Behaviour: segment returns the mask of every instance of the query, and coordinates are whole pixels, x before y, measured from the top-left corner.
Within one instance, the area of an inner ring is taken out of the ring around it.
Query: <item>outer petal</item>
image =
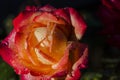
[[[13,23],[14,27],[16,30],[20,28],[20,27],[28,23],[29,20],[28,18],[32,15],[32,12],[24,11],[25,12],[21,12],[14,20]],[[27,23],[26,23],[26,22],[27,22]]]
[[[75,28],[75,32],[77,39],[81,39],[81,38],[85,31],[86,27],[86,25],[83,19],[79,14],[80,13],[76,13],[78,12],[72,8],[66,8],[62,9],[58,9],[54,11],[54,14],[64,19],[65,20]]]
[[[24,25],[24,27],[28,25],[29,24],[33,23],[34,22],[33,19],[38,15],[40,15],[41,11],[37,11],[39,12],[35,11],[38,9],[35,7],[33,7],[27,6],[25,11],[21,12],[13,21],[13,24],[16,31],[18,31],[20,27],[23,27]]]
[[[68,74],[65,80],[78,80],[80,78],[81,74],[80,69],[87,67],[86,66],[88,55],[88,49],[86,48],[83,54],[75,64],[73,65],[71,74]]]
[[[86,26],[85,22],[84,22],[82,17],[77,13],[77,11],[72,8],[69,8],[70,17],[71,21],[71,23],[75,29],[75,32],[77,39],[81,39],[82,35],[83,37],[84,31],[85,33]]]
[[[39,10],[50,12],[55,11],[53,10],[57,10],[55,8],[49,5],[46,5],[42,7],[41,6]]]
[[[3,40],[1,44],[0,45],[0,54],[4,60],[5,61],[11,66],[15,69],[16,73],[20,74],[23,73],[27,73],[28,72],[27,68],[26,68],[22,65],[21,64],[19,59],[17,55],[16,54],[17,50],[15,45],[14,44],[14,40],[16,33],[14,29],[7,38]]]
[[[25,74],[20,76],[20,80],[50,80],[50,78],[48,77],[37,76],[33,76],[29,73],[27,74]]]
[[[59,24],[65,24],[65,21],[62,19],[57,17],[51,13],[45,12],[43,12],[43,13],[39,15],[34,18],[34,21],[40,23],[38,22],[45,24],[47,24],[47,22],[53,22]]]
[[[65,20],[70,24],[71,24],[70,16],[68,8],[63,9],[65,8],[61,9],[58,9],[53,12],[55,15],[59,16]]]
[[[1,56],[2,56],[3,60],[7,62],[10,66],[12,66],[17,74],[29,73],[28,72],[30,71],[28,69],[23,66],[20,62],[19,58],[14,54],[13,55],[14,52],[6,46],[7,47],[4,46],[2,46],[0,47]],[[3,47],[5,48],[1,48],[2,47]]]

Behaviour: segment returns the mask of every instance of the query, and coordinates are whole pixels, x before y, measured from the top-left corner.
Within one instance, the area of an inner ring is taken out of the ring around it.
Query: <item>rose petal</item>
[[[28,23],[29,19],[27,19],[31,17],[29,16],[32,16],[33,12],[28,12],[30,13],[26,12],[22,12],[13,20],[13,24],[16,30],[20,28],[22,26]]]
[[[64,56],[60,59],[58,63],[53,65],[52,66],[53,69],[58,69],[63,68],[60,66],[64,66],[68,63],[69,57],[69,49],[71,48],[71,44],[69,44],[66,49],[64,53]]]
[[[45,77],[41,76],[34,76],[29,73],[27,74],[25,74],[20,76],[20,80],[50,80],[50,78],[46,76],[47,77],[43,76]]]
[[[37,11],[37,7],[33,6],[26,6],[25,10],[28,11]]]
[[[77,62],[76,61],[74,65],[73,65],[71,74],[68,74],[65,80],[78,80],[80,77],[81,76],[80,69],[85,68],[87,62],[88,54],[88,49],[86,48],[83,54],[79,59]]]
[[[34,18],[42,13],[39,11],[40,12],[29,11],[24,11],[22,12],[13,20],[13,24],[16,31],[18,31],[20,27],[21,27],[25,26],[23,27],[28,26],[28,24],[30,24],[34,22]]]
[[[84,22],[82,17],[76,12],[77,11],[72,8],[69,8],[70,17],[71,21],[72,24],[75,29],[75,32],[77,39],[81,39],[81,38],[83,35],[85,31],[86,27],[86,26],[85,22]]]
[[[57,17],[52,14],[47,12],[43,12],[43,13],[35,17],[34,20],[35,22],[39,22],[45,24],[47,24],[49,22],[54,22],[58,24],[65,24],[65,21],[60,18]]]
[[[57,10],[55,8],[49,5],[46,5],[42,7],[41,6],[39,10],[50,12],[55,11],[53,10]]]
[[[59,16],[64,19],[70,24],[71,24],[70,16],[68,8],[64,8],[66,9],[58,9],[53,12],[55,15]]]
[[[2,54],[0,54],[4,60],[5,61],[11,66],[14,68],[17,74],[28,73],[28,69],[26,68],[21,64],[19,59],[17,55],[16,56],[16,51],[17,49],[15,44],[14,46],[14,41],[16,33],[15,30],[13,30],[8,37],[5,38],[0,45],[0,53]]]

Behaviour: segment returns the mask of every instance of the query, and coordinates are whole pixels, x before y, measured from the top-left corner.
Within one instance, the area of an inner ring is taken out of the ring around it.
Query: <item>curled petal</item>
[[[65,80],[78,80],[80,77],[81,76],[80,69],[87,67],[86,66],[88,55],[88,49],[86,48],[83,54],[77,62],[73,65],[71,74],[68,74]]]
[[[81,39],[81,38],[83,35],[85,31],[86,27],[86,26],[85,22],[84,22],[82,17],[76,12],[77,11],[72,8],[69,8],[70,17],[71,21],[71,23],[75,29],[75,32],[77,39]]]
[[[59,16],[66,20],[70,25],[71,23],[70,16],[68,8],[64,8],[66,9],[58,9],[54,11],[54,14]]]
[[[54,69],[58,69],[62,67],[60,66],[63,66],[67,64],[68,63],[69,55],[69,51],[71,47],[71,44],[69,44],[64,53],[64,56],[60,59],[58,63],[52,66]]]
[[[86,48],[83,54],[78,61],[74,64],[72,69],[75,70],[77,68],[81,69],[84,68],[85,68],[87,62],[88,52],[88,48]]]

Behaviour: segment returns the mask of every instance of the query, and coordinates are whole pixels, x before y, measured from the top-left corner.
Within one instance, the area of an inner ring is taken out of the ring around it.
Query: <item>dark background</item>
[[[88,65],[86,69],[82,70],[82,76],[81,80],[120,80],[120,73],[119,69],[120,65],[120,51],[117,47],[113,46],[110,45],[105,42],[106,37],[100,34],[99,34],[104,27],[100,20],[99,19],[99,15],[98,17],[97,13],[99,9],[99,6],[101,6],[101,1],[99,0],[1,0],[0,3],[0,40],[3,40],[9,33],[13,27],[12,22],[12,21],[19,13],[19,12],[25,8],[25,6],[29,5],[42,6],[46,4],[49,4],[57,8],[68,7],[72,7],[76,9],[83,17],[85,20],[87,25],[87,29],[85,34],[82,39],[81,42],[88,44],[89,52],[89,56]],[[0,58],[0,80],[18,80],[19,78],[19,76],[15,74],[12,68],[8,65]]]

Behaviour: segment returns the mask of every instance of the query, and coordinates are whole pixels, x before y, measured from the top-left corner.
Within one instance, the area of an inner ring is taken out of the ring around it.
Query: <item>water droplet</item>
[[[6,41],[3,41],[0,45],[4,46],[8,46],[10,44]]]

